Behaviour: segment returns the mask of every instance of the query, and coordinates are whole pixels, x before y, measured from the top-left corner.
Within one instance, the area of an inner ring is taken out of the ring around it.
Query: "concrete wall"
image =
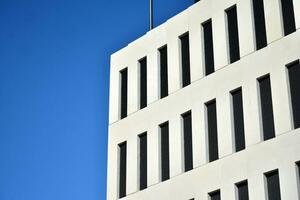
[[[234,183],[248,179],[249,193],[250,199],[265,199],[263,173],[273,169],[279,169],[279,173],[283,200],[293,200],[298,198],[295,162],[300,160],[300,130],[292,130],[292,117],[286,69],[285,65],[300,58],[300,0],[294,0],[297,32],[283,38],[282,23],[279,0],[264,0],[268,46],[255,52],[255,40],[253,26],[253,18],[251,0],[202,0],[146,34],[111,56],[109,134],[108,157],[107,200],[118,200],[118,144],[127,141],[127,196],[123,199],[159,199],[186,200],[192,198],[199,199],[208,199],[207,193],[221,188],[221,199],[234,199],[235,194]],[[270,73],[271,82],[276,138],[266,142],[262,142],[262,129],[260,119],[257,77]],[[238,153],[234,153],[230,91],[241,86],[243,90],[243,100],[246,144],[246,149]],[[219,149],[220,159],[208,164],[207,136],[205,124],[205,110],[204,103],[215,98],[217,105]],[[224,10],[235,4],[237,5],[241,60],[229,65],[228,45],[226,29],[226,20]],[[183,173],[181,120],[180,115],[188,110],[192,110],[193,136],[193,164],[195,169],[187,173]],[[159,173],[159,130],[158,125],[169,120],[170,142],[170,180],[160,183]],[[215,72],[208,76],[204,76],[203,47],[201,24],[212,17],[215,65]],[[138,134],[148,131],[148,188],[138,193]],[[188,31],[190,36],[191,74],[191,85],[181,89],[179,36]],[[166,44],[168,45],[168,51],[169,97],[159,100],[159,75],[158,48]],[[138,60],[147,55],[148,72],[148,106],[139,111],[138,92]],[[128,66],[128,117],[120,120],[120,76],[119,71]]]

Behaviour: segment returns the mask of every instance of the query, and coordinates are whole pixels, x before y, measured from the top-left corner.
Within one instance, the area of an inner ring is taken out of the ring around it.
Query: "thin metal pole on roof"
[[[149,17],[150,15],[149,24],[149,28],[150,30],[153,29],[153,0],[150,0],[150,10]]]

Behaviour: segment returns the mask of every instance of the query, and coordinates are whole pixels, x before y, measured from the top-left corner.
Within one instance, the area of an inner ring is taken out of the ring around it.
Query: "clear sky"
[[[104,200],[106,196],[106,161],[108,113],[109,69],[110,54],[125,46],[130,42],[145,34],[148,28],[148,0],[118,0],[114,1],[102,0],[0,0],[0,200]],[[194,0],[154,0],[155,14],[155,25],[159,24],[192,4]]]

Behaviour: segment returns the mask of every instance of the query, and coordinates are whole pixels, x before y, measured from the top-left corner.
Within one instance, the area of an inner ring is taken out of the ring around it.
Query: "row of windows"
[[[260,103],[261,121],[263,129],[263,140],[267,140],[275,137],[274,121],[273,112],[270,76],[267,74],[257,79],[259,89]],[[240,87],[230,92],[232,101],[233,124],[234,130],[234,139],[235,151],[237,152],[245,149],[244,119],[243,104],[243,97],[242,88]],[[219,159],[217,123],[217,113],[216,98],[204,104],[206,108],[206,113],[208,145],[208,150],[209,162]],[[293,116],[294,128],[300,128],[300,67],[299,60],[296,61],[287,65],[287,69],[289,78],[290,93]],[[189,111],[181,114],[182,123],[183,139],[184,170],[185,172],[193,169],[193,160],[192,115],[192,111]],[[161,181],[164,181],[170,178],[169,149],[169,121],[159,125],[160,133],[159,138],[160,163]],[[140,190],[147,188],[147,131],[138,136],[139,142],[139,151],[138,155],[139,167],[139,182]],[[126,195],[126,142],[122,142],[119,146],[119,196],[122,197]]]
[[[266,194],[266,199],[271,200],[281,200],[281,191],[280,186],[279,171],[280,170],[277,169],[264,173],[265,190]],[[235,183],[235,186],[236,200],[249,200],[248,183],[247,179],[237,183]],[[208,193],[208,196],[209,200],[221,200],[221,190],[219,189],[212,192]],[[299,173],[299,162],[296,163],[297,175],[298,175],[297,179],[300,180]],[[189,200],[193,200],[195,199],[191,199]]]
[[[237,9],[235,5],[225,10],[227,21],[227,27],[230,64],[240,59],[240,53],[238,29]],[[266,26],[263,0],[252,0],[256,43],[256,49],[258,50],[266,46],[267,46]],[[212,20],[210,19],[203,23],[202,23],[204,58],[205,75],[209,75],[215,71],[214,60],[213,35]],[[190,64],[189,32],[179,36],[181,53],[181,79],[182,87],[189,85],[191,83]],[[160,98],[168,97],[168,49],[166,45],[158,49],[159,53],[160,69]],[[138,61],[139,63],[139,108],[141,109],[147,106],[147,56]],[[284,34],[288,35],[296,30],[293,4],[292,0],[281,0],[281,4],[284,29]],[[127,68],[120,71],[121,79],[121,99],[120,114],[121,120],[127,116],[127,85],[128,75]]]

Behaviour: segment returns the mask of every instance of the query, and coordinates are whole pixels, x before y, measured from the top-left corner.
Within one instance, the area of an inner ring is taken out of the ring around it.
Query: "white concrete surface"
[[[195,200],[208,199],[208,193],[217,189],[221,189],[221,199],[226,200],[233,200],[235,196],[235,183],[248,179],[249,199],[260,200],[265,199],[265,190],[263,173],[275,169],[279,169],[282,200],[294,200],[299,199],[297,177],[295,162],[300,160],[300,129],[292,130],[293,126],[287,75],[285,65],[300,58],[300,5],[299,0],[294,0],[294,6],[297,31],[283,38],[283,34],[279,0],[264,0],[268,46],[256,52],[253,25],[253,15],[250,0],[202,0],[146,34],[111,56],[109,131],[108,156],[107,200],[118,200],[118,144],[127,141],[127,196],[122,199],[129,200],[154,200],[161,199],[184,200],[195,198]],[[271,78],[272,95],[276,138],[263,142],[262,135],[257,78],[269,73]],[[246,149],[238,153],[234,153],[230,91],[242,86],[245,130]],[[217,110],[219,149],[219,160],[208,164],[208,154],[204,104],[211,99],[216,99]],[[229,65],[225,9],[237,3],[241,60]],[[194,169],[184,174],[183,169],[183,152],[181,122],[181,113],[192,110],[193,150]],[[170,158],[170,180],[160,183],[159,154],[159,124],[169,120]],[[214,46],[215,72],[205,78],[204,73],[202,23],[212,18]],[[138,192],[138,135],[146,131],[148,138],[148,189]],[[191,71],[191,85],[181,89],[180,44],[178,37],[188,31],[190,39]],[[168,47],[168,72],[169,96],[159,100],[159,70],[158,49],[166,43]],[[138,60],[147,55],[148,105],[145,109],[139,110],[139,95]],[[128,67],[128,117],[120,121],[120,70]]]

